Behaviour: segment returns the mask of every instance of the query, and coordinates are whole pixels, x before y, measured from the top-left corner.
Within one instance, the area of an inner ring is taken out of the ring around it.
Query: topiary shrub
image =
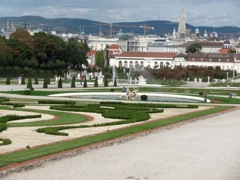
[[[13,142],[9,139],[6,139],[0,138],[0,146],[7,145],[11,144]],[[1,144],[1,142],[2,142],[2,143]]]
[[[85,76],[83,87],[85,87],[86,89],[87,85],[87,81]]]
[[[32,83],[31,78],[28,79],[27,88],[32,89],[33,87],[32,88]]]
[[[25,90],[24,93],[26,95],[30,95],[30,90]]]
[[[76,87],[75,82],[75,78],[76,80],[75,76],[73,76],[71,84],[71,88],[75,88]]]
[[[108,81],[107,77],[104,77],[104,87],[108,87]]]
[[[117,82],[115,77],[113,86],[116,87],[117,86]]]
[[[58,82],[58,88],[62,88],[62,81],[61,76]]]
[[[48,85],[46,77],[45,79],[44,77],[43,88],[48,88]]]
[[[22,75],[21,82],[22,85],[25,85],[25,77],[26,76]]]
[[[147,101],[148,97],[147,95],[141,95],[141,97],[140,97],[142,101]]]
[[[98,77],[95,77],[94,87],[98,87]]]
[[[10,77],[8,76],[6,80],[6,85],[10,85]]]
[[[38,77],[36,75],[34,79],[34,84],[39,84],[38,79]]]

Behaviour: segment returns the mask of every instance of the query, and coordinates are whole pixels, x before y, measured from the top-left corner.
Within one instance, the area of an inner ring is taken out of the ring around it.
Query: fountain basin
[[[116,92],[77,92],[73,93],[69,93],[53,94],[49,96],[58,97],[67,97],[85,99],[90,99],[109,100],[126,100],[126,93]],[[193,102],[191,103],[205,102],[205,99],[202,97],[198,97],[182,95],[171,94],[157,93],[137,93],[140,100],[142,95],[146,95],[148,96],[148,100],[146,101],[159,102]],[[208,98],[206,102],[210,102],[210,100]]]

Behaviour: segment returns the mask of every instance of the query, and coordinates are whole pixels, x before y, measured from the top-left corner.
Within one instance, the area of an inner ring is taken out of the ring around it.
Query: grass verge
[[[27,149],[22,151],[14,152],[6,154],[2,154],[0,160],[0,167],[6,166],[14,163],[18,163],[49,155],[76,148],[88,145],[95,143],[104,141],[123,136],[142,131],[148,130],[175,123],[185,121],[190,119],[199,117],[219,112],[225,110],[229,109],[232,107],[221,106],[213,108],[202,111],[184,115],[176,117],[168,118],[161,120],[150,122],[145,123],[140,125],[133,126],[126,128],[118,130],[110,131],[101,134],[85,137],[79,138],[72,140],[64,142],[60,142],[48,145],[41,146]]]

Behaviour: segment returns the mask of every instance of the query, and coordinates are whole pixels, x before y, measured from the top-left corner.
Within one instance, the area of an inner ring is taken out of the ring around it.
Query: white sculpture
[[[129,100],[138,100],[138,93],[137,95],[138,89],[133,89],[132,93],[129,89],[130,88],[127,88],[126,93],[126,99]]]
[[[145,85],[146,83],[146,79],[141,75],[137,78],[139,79],[138,84],[141,85]]]

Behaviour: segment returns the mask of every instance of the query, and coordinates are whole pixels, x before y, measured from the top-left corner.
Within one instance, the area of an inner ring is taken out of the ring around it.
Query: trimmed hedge
[[[8,128],[7,127],[6,123],[0,123],[0,132],[4,131]]]
[[[54,100],[38,100],[38,104],[76,104],[76,102],[74,101],[68,101]]]
[[[40,115],[28,115],[24,116],[14,115],[8,115],[0,117],[0,123],[6,123],[10,121],[18,120],[25,119],[36,118],[40,118],[41,117],[41,113]]]
[[[0,142],[2,141],[2,143],[0,143],[0,145],[0,146],[7,145],[11,144],[13,142],[9,139],[6,139],[0,138]]]

